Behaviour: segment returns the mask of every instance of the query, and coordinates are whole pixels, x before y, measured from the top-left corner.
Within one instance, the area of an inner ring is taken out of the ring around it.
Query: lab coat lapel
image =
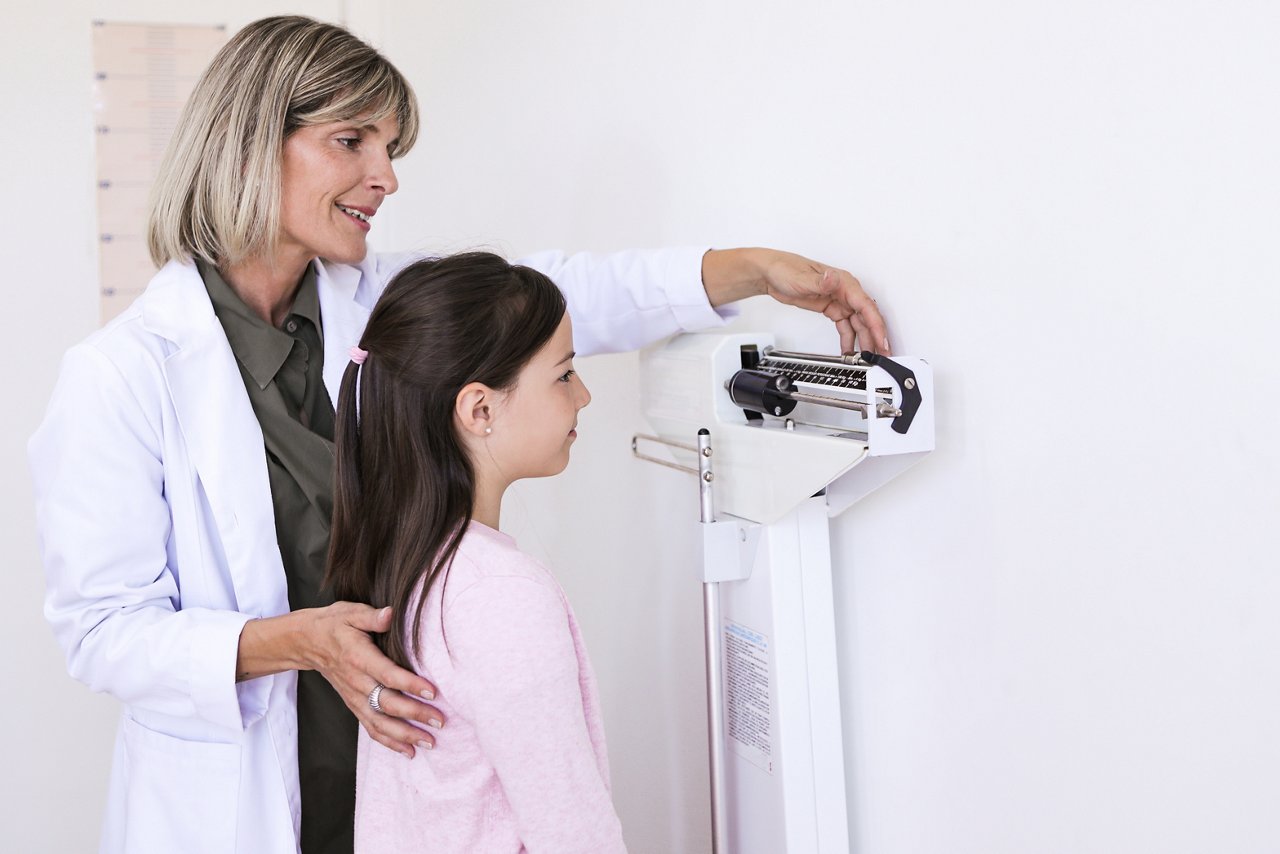
[[[237,363],[194,265],[171,262],[156,276],[148,290],[143,320],[148,329],[172,341],[177,348],[164,362],[164,371],[186,447],[212,511],[241,612],[267,616],[288,612],[287,588],[276,534],[262,433],[247,396]]]
[[[372,309],[361,304],[359,291],[363,273],[360,267],[317,262],[317,281],[321,310],[321,318],[324,331],[324,357],[323,376],[326,388],[336,409],[342,379],[350,360],[349,352],[351,347],[359,343]]]

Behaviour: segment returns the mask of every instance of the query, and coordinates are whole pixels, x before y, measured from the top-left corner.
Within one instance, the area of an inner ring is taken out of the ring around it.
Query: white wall
[[[423,141],[401,168],[401,191],[381,218],[381,245],[456,249],[488,244],[512,251],[703,243],[783,246],[853,270],[889,310],[896,349],[930,358],[937,374],[939,451],[836,523],[836,581],[852,831],[857,851],[879,853],[1280,851],[1280,627],[1275,525],[1280,505],[1279,413],[1268,345],[1280,277],[1280,126],[1275,105],[1280,12],[1266,2],[968,3],[701,2],[385,2],[358,5],[369,33],[415,83],[427,117]],[[39,611],[41,588],[22,447],[49,395],[59,353],[94,327],[87,21],[92,17],[241,22],[284,6],[238,3],[175,11],[169,3],[79,2],[55,19],[14,7],[0,36],[13,159],[8,188],[23,210],[1,243],[16,307],[0,319],[18,399],[0,426],[4,542],[14,578],[5,663],[7,756],[0,819],[7,850],[87,850],[95,838],[115,706],[68,681]],[[580,613],[604,691],[617,803],[635,852],[706,850],[700,620],[691,528],[697,502],[681,476],[630,462],[626,438],[643,423],[634,400],[635,357],[618,355],[581,365],[595,396],[568,476],[522,489],[504,519],[526,546],[551,558]],[[767,305],[750,305],[743,326],[776,328],[788,344],[833,349],[825,323]],[[310,8],[334,20],[344,11],[334,2]]]
[[[1267,344],[1277,300],[1277,11],[1268,3],[822,3],[569,2],[529,4],[475,1],[402,8],[385,46],[413,78],[429,116],[423,148],[405,164],[396,243],[453,246],[500,238],[514,250],[692,243],[781,245],[853,269],[891,311],[897,349],[930,357],[938,374],[939,449],[930,459],[836,523],[837,596],[853,840],[864,853],[1280,851],[1280,677],[1274,525],[1280,505],[1274,432],[1280,421]],[[630,462],[625,440],[641,423],[633,398],[634,360],[619,356],[583,366],[596,394],[569,477],[525,491],[526,517],[555,560],[584,619],[604,687],[619,807],[633,847],[644,852],[705,850],[698,595],[687,525],[697,516],[691,484]],[[836,346],[824,324],[756,305],[744,325],[777,326],[795,345]]]

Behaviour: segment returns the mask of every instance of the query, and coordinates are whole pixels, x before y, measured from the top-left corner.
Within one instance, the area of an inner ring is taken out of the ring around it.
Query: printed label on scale
[[[725,706],[726,728],[730,747],[739,755],[768,773],[773,774],[770,666],[770,649],[768,637],[745,626],[725,620],[723,633],[725,664]]]

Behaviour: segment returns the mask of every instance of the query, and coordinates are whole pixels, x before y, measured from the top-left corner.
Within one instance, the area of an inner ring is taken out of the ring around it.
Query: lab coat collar
[[[216,320],[204,284],[193,261],[172,260],[159,270],[148,285],[145,299],[141,302],[144,326],[150,331],[182,346],[190,337],[202,334]],[[373,300],[364,298],[368,295],[376,296],[370,288],[361,288],[363,281],[376,279],[376,260],[371,253],[359,266],[336,264],[318,259],[311,262],[317,274],[317,286],[320,293],[323,324],[328,327],[330,318],[323,315],[327,307],[347,321],[362,316],[366,321]],[[342,303],[356,301],[359,311],[344,310]]]
[[[313,261],[316,270],[325,354],[323,376],[326,388],[335,407],[343,374],[349,361],[349,349],[360,340],[378,291],[375,257],[371,252],[359,266]],[[181,351],[193,346],[223,347],[230,355],[230,350],[194,263],[174,260],[168,263],[152,279],[143,302],[143,325],[151,332],[172,341]],[[208,341],[210,337],[221,341]]]
[[[376,278],[376,263],[371,253],[359,267],[317,261],[317,280],[323,329],[324,354],[323,377],[328,392],[336,410],[341,381],[350,361],[349,352],[351,347],[359,343],[368,320],[377,288],[369,286]]]
[[[200,340],[212,332],[221,331],[213,308],[194,262],[171,260],[151,279],[141,303],[143,327],[150,332],[173,342],[181,349],[191,342]]]

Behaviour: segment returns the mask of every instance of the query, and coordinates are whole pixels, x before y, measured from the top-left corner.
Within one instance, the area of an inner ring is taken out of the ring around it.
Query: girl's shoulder
[[[473,521],[465,532],[448,572],[447,582],[443,590],[443,604],[445,609],[468,590],[480,586],[490,590],[504,585],[525,590],[530,582],[548,589],[559,597],[563,596],[560,586],[548,569],[535,559],[520,550],[514,539],[503,533]]]

